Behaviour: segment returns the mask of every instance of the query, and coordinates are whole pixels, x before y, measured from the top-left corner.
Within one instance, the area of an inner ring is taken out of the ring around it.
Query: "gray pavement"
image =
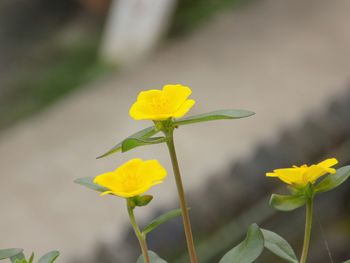
[[[153,208],[166,205],[177,197],[166,149],[163,145],[136,149],[124,154],[117,154],[103,160],[94,160],[96,156],[131,133],[149,125],[148,121],[135,122],[128,115],[128,109],[141,89],[159,88],[165,83],[182,83],[193,88],[193,98],[198,102],[189,114],[194,114],[224,108],[241,108],[256,111],[256,116],[247,119],[199,124],[180,128],[176,133],[176,143],[187,191],[201,187],[214,171],[227,169],[229,162],[248,157],[260,142],[274,141],[280,130],[300,123],[305,116],[321,110],[335,97],[344,93],[350,77],[350,1],[304,0],[291,1],[283,0],[265,0],[256,2],[239,10],[222,12],[191,36],[165,44],[143,64],[131,70],[127,70],[98,81],[57,103],[45,111],[6,130],[0,137],[1,192],[0,205],[1,210],[0,247],[24,247],[28,253],[33,250],[40,254],[51,249],[58,249],[63,253],[59,262],[64,262],[73,257],[87,257],[94,252],[94,246],[100,242],[109,242],[120,237],[127,222],[124,200],[102,196],[72,183],[75,178],[94,175],[113,169],[130,158],[139,157],[152,159],[157,158],[168,168],[169,176],[164,184],[155,187],[151,192],[156,197],[149,208],[138,209],[137,216],[142,220],[149,218]]]

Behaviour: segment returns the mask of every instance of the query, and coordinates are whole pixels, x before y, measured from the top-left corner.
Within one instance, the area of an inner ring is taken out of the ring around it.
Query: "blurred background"
[[[162,212],[178,207],[176,191],[166,148],[162,145],[139,148],[124,154],[116,154],[101,160],[94,159],[128,135],[150,125],[147,121],[134,122],[128,115],[128,110],[140,90],[154,88],[159,89],[166,83],[180,83],[191,87],[196,104],[191,114],[226,108],[240,108],[255,111],[256,115],[248,119],[197,124],[176,130],[176,144],[189,202],[200,262],[217,262],[224,252],[242,239],[248,226],[254,222],[280,234],[292,243],[299,256],[304,226],[304,210],[299,209],[289,213],[276,212],[267,205],[272,192],[284,193],[285,189],[277,180],[265,178],[264,173],[275,168],[318,162],[328,157],[337,157],[341,162],[339,166],[350,163],[350,2],[339,0],[126,0],[1,0],[0,5],[0,210],[0,248],[23,247],[28,254],[33,250],[39,255],[54,248],[62,251],[58,262],[85,263],[134,263],[140,252],[130,228],[123,200],[111,197],[100,197],[95,193],[73,183],[76,178],[96,175],[111,170],[131,158],[159,159],[170,172],[166,182],[149,191],[155,198],[148,207],[137,209],[137,219],[143,225]],[[317,198],[310,258],[310,262],[338,262],[350,258],[350,182]],[[188,262],[180,219],[173,220],[149,236],[149,247],[170,262]],[[257,262],[282,262],[267,251]],[[326,252],[326,242],[333,259]]]

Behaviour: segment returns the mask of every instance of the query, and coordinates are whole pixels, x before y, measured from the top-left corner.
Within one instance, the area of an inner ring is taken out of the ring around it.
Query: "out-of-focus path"
[[[94,160],[96,156],[131,133],[150,124],[146,122],[136,122],[128,117],[128,109],[141,89],[158,88],[167,83],[183,83],[193,88],[193,97],[197,102],[190,114],[225,108],[241,108],[256,111],[256,116],[243,120],[215,122],[184,127],[176,131],[176,142],[187,191],[200,187],[213,172],[226,168],[229,162],[245,157],[253,151],[259,142],[274,140],[281,128],[297,124],[308,114],[321,110],[331,99],[345,91],[350,75],[350,1],[304,0],[290,1],[282,0],[265,0],[256,2],[240,10],[224,12],[191,36],[168,43],[137,69],[121,72],[104,80],[91,84],[91,88],[81,90],[43,112],[5,131],[0,138],[1,193],[0,198],[1,219],[0,228],[0,247],[24,247],[27,252],[36,251],[40,254],[51,249],[58,249],[63,253],[60,262],[66,262],[71,257],[92,253],[95,243],[112,241],[123,233],[127,218],[123,200],[102,196],[72,183],[75,178],[94,175],[113,169],[128,159],[138,156],[145,158],[158,158],[169,170],[170,175],[164,184],[156,187],[151,192],[156,196],[149,209],[138,209],[138,217],[145,219],[150,215],[150,208],[165,205],[177,197],[165,146],[161,145],[137,149],[124,154],[117,154],[102,160]]]

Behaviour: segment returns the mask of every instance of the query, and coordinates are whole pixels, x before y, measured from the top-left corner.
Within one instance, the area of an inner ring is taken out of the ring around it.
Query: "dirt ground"
[[[35,251],[39,254],[52,249],[59,249],[62,253],[59,263],[75,257],[88,257],[93,251],[96,244],[117,239],[123,232],[127,217],[123,200],[110,197],[102,197],[73,183],[76,178],[95,175],[111,170],[130,158],[139,157],[150,159],[157,158],[168,168],[169,176],[164,184],[155,187],[151,192],[155,198],[149,208],[139,209],[137,215],[140,220],[146,220],[157,207],[166,205],[177,197],[166,148],[162,145],[139,148],[124,154],[117,154],[101,160],[95,160],[96,156],[130,134],[151,124],[145,121],[135,122],[128,115],[128,109],[141,89],[158,88],[167,83],[181,83],[191,87],[196,104],[190,113],[194,114],[224,108],[244,108],[258,113],[253,117],[241,120],[215,122],[184,127],[176,131],[176,144],[187,191],[198,188],[216,171],[226,169],[230,162],[248,157],[260,142],[273,141],[281,130],[300,123],[307,116],[321,111],[334,97],[343,95],[348,86],[350,74],[350,1],[304,0],[291,1],[283,0],[262,0],[235,11],[228,10],[218,15],[198,31],[185,38],[165,43],[141,65],[90,84],[90,88],[80,90],[41,113],[6,130],[0,137],[1,197],[0,247],[23,247],[28,252]]]

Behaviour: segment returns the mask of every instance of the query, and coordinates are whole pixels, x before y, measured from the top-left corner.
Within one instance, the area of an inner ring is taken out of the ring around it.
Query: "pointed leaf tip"
[[[174,209],[156,218],[147,226],[146,226],[142,232],[145,234],[147,234],[162,224],[172,219],[181,215],[182,213],[181,209]]]
[[[226,110],[220,110],[202,114],[187,117],[175,120],[173,124],[177,126],[190,124],[195,123],[210,121],[216,120],[233,119],[237,119],[242,118],[249,117],[255,114],[254,112],[245,110],[237,109],[228,109]]]
[[[33,251],[28,261],[28,263],[32,263],[34,259],[34,253]]]
[[[57,259],[60,254],[59,251],[52,251],[50,252],[49,252],[44,255],[39,259],[37,263],[52,263]]]
[[[108,156],[114,153],[118,152],[122,150],[122,144],[126,139],[131,138],[146,139],[154,135],[159,132],[154,125],[150,127],[146,128],[135,133],[128,137],[124,140],[117,144],[108,151],[101,155],[97,157],[96,158],[96,159],[100,159]]]
[[[263,229],[261,229],[264,239],[264,246],[270,251],[279,257],[291,263],[298,263],[298,260],[295,254],[295,253],[290,245],[287,241],[277,234],[271,231]]]
[[[94,178],[92,177],[85,177],[83,178],[79,178],[73,181],[78,184],[79,184],[88,188],[99,192],[104,192],[109,190],[93,182]]]
[[[263,235],[260,229],[257,224],[252,224],[249,228],[245,240],[232,249],[226,253],[219,263],[251,263],[259,257],[263,250],[264,246],[264,240]]]

